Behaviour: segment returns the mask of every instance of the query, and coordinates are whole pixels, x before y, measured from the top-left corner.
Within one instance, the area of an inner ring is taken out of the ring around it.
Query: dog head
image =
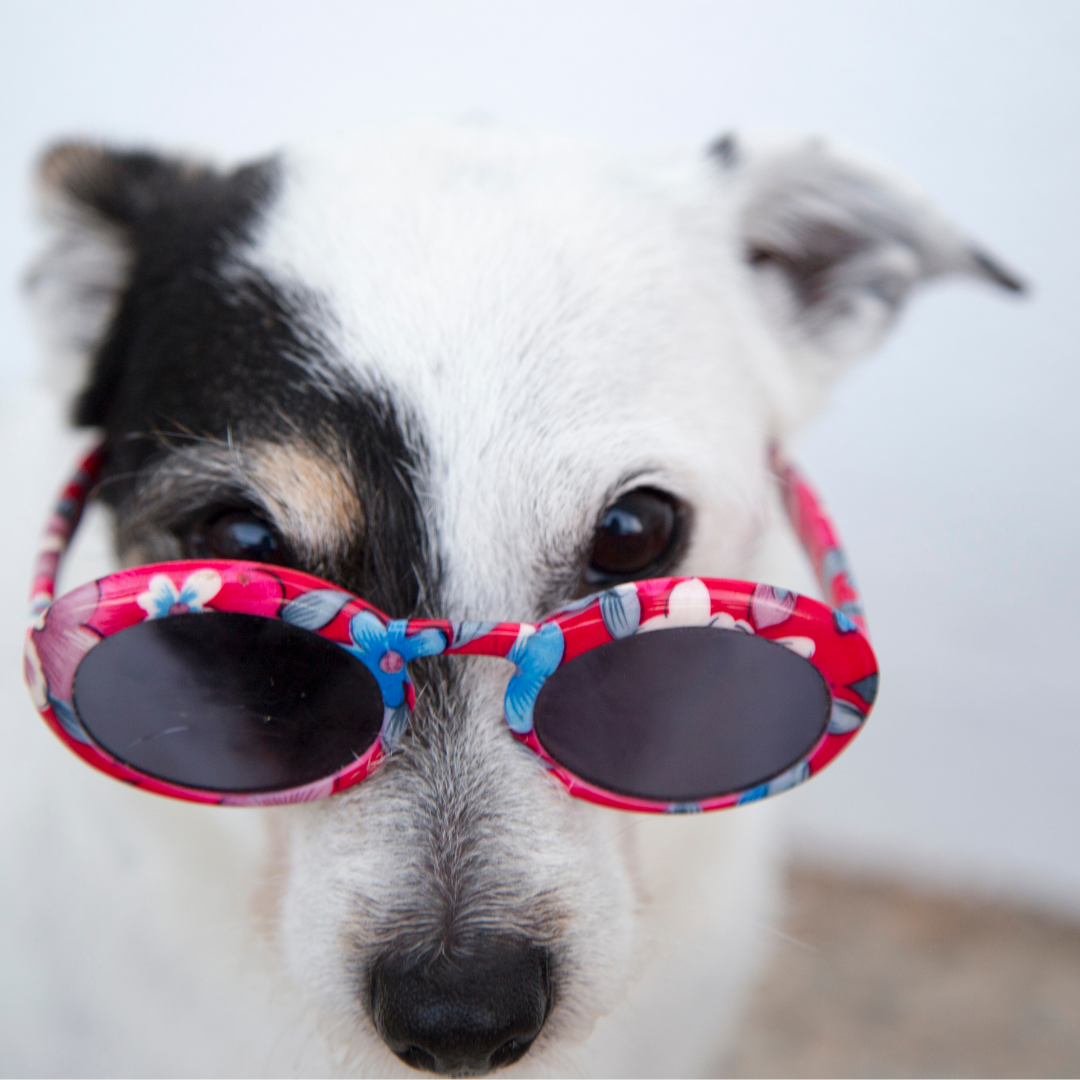
[[[284,154],[228,173],[178,160],[69,143],[52,150],[41,167],[41,193],[56,238],[29,278],[58,379],[76,393],[74,422],[103,428],[111,449],[101,495],[116,510],[120,554],[129,563],[208,555],[285,562],[341,584],[394,617],[533,620],[604,583],[677,572],[749,578],[769,520],[768,445],[812,413],[828,386],[883,333],[916,283],[944,273],[970,273],[1016,289],[1017,282],[897,183],[816,141],[770,146],[726,138],[701,155],[639,168],[571,142],[479,128],[432,129]],[[424,661],[413,719],[373,778],[336,797],[274,814],[281,835],[275,935],[290,976],[356,1053],[385,1068],[390,1050],[416,1069],[479,1074],[582,1038],[624,992],[641,942],[642,900],[625,845],[628,818],[571,799],[511,736],[502,717],[503,664],[450,658]],[[631,506],[657,522],[646,545],[629,546],[605,524],[613,508]]]

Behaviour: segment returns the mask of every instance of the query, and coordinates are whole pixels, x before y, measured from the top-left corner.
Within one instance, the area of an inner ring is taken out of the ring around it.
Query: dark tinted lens
[[[362,663],[335,643],[279,620],[251,615],[215,612],[185,614],[143,622],[103,640],[84,657],[76,673],[73,698],[78,717],[95,740],[117,758],[153,776],[187,786],[221,792],[272,791],[306,784],[333,774],[370,748],[380,732],[384,706],[376,680]]]
[[[583,779],[614,792],[661,801],[694,801],[754,787],[792,766],[815,745],[827,726],[831,698],[823,677],[810,663],[784,647],[751,634],[693,626],[636,635],[593,649],[556,670],[540,691],[534,709],[535,732],[544,748],[561,764]]]

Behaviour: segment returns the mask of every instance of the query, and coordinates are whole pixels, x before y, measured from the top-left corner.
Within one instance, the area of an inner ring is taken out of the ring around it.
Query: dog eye
[[[661,567],[678,542],[680,515],[679,504],[671,495],[649,488],[640,488],[626,493],[605,510],[601,523],[595,534],[591,556],[585,578],[589,584],[631,579]]]
[[[217,516],[210,523],[188,537],[187,544],[191,557],[231,559],[278,563],[284,562],[284,545],[277,531],[263,519],[251,511],[243,510],[230,510]]]

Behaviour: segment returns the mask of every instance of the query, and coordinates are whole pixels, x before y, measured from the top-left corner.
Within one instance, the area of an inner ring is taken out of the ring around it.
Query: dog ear
[[[210,175],[208,169],[142,152],[117,152],[88,142],[66,142],[53,146],[41,160],[37,175],[40,211],[52,235],[46,249],[31,266],[24,282],[46,354],[48,381],[68,397],[84,386],[92,358],[106,337],[132,272],[137,252],[137,234],[141,224],[197,179]]]
[[[816,378],[831,382],[851,360],[873,347],[892,322],[913,287],[922,281],[946,274],[972,275],[1018,293],[1025,288],[1019,278],[966,238],[935,211],[925,199],[885,173],[835,150],[819,139],[769,147],[726,136],[709,149],[715,166],[734,188],[739,215],[738,230],[743,253],[770,324],[788,350],[810,365]]]

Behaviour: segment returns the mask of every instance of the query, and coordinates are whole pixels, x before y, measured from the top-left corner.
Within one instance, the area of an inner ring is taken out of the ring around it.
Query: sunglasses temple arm
[[[826,601],[829,605],[849,618],[863,634],[869,636],[861,600],[839,536],[817,493],[797,468],[784,458],[778,447],[774,445],[772,452],[772,466],[781,483],[784,504],[792,525],[810,560]]]
[[[30,601],[32,618],[37,616],[53,599],[60,563],[80,520],[90,492],[96,483],[105,459],[105,445],[101,444],[93,450],[84,460],[61,494],[47,523],[34,570]]]

